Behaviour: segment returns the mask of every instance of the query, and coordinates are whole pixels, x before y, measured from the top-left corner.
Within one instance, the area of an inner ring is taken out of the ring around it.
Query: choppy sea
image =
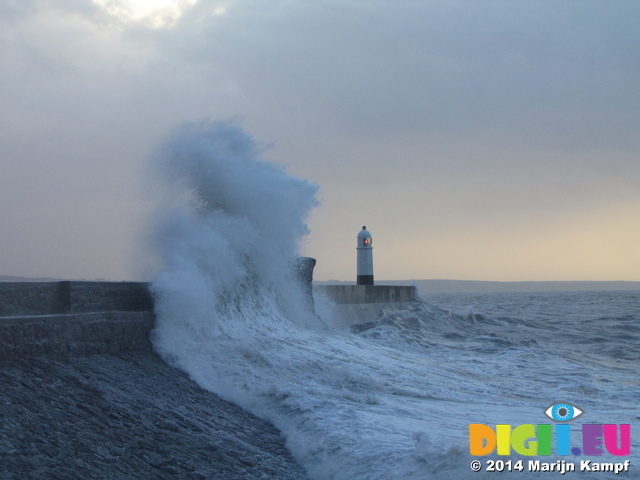
[[[327,299],[316,298],[316,315],[304,309],[300,290],[287,272],[300,236],[306,233],[305,217],[314,203],[315,186],[291,177],[274,164],[260,162],[251,139],[234,126],[200,124],[186,127],[164,148],[162,158],[173,184],[182,185],[188,194],[178,190],[170,208],[164,208],[156,236],[163,262],[153,286],[156,302],[157,326],[153,334],[154,348],[166,361],[186,371],[201,386],[271,422],[283,433],[287,446],[312,479],[359,480],[493,478],[497,475],[522,478],[640,478],[640,370],[640,292],[521,293],[424,295],[405,310],[388,310],[369,322],[353,326],[339,324]],[[572,404],[584,413],[570,423],[572,455],[559,455],[554,446],[547,456],[497,455],[496,451],[480,458],[470,455],[469,424],[501,425],[550,424],[555,429],[558,423],[545,416],[546,407],[562,402]],[[631,424],[629,456],[578,454],[582,424]],[[620,473],[584,471],[562,473],[531,470],[530,459],[542,466],[574,464],[579,471],[583,460],[601,464],[630,462],[630,471]],[[470,466],[477,459],[483,469],[476,474]],[[487,472],[491,465],[513,471]],[[512,468],[522,459],[522,471]]]

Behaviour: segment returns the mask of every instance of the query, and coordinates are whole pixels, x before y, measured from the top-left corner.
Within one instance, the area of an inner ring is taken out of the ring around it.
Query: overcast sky
[[[186,121],[235,119],[259,142],[273,145],[264,158],[287,165],[287,172],[319,184],[320,205],[309,218],[310,233],[301,252],[317,258],[316,279],[355,280],[356,236],[363,224],[372,232],[376,279],[440,278],[482,280],[640,280],[640,1],[451,0],[181,0],[0,0],[0,274],[68,278],[138,279],[147,272],[144,235],[154,205],[145,180],[148,154],[178,125]]]

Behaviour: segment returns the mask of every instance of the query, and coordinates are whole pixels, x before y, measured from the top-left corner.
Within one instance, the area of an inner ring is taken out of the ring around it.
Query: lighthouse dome
[[[371,236],[370,232],[366,230],[366,226],[363,226],[361,231],[358,234],[358,238],[371,237]]]
[[[363,226],[361,231],[359,232],[357,236],[357,240],[358,248],[371,248],[372,246],[372,239],[371,234],[367,229],[366,231],[366,226]]]

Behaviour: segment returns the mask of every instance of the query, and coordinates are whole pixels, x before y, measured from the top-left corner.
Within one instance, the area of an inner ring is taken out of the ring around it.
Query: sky
[[[301,243],[301,253],[317,258],[316,280],[355,280],[357,234],[364,224],[373,236],[375,278],[394,280],[418,278],[508,281],[533,280],[640,280],[640,2],[625,0],[465,0],[56,0],[0,0],[0,275],[145,281],[150,273],[146,236],[155,205],[147,183],[149,154],[183,122],[233,119],[267,149],[264,158],[284,165],[291,174],[318,184],[320,204],[308,219],[310,234]]]

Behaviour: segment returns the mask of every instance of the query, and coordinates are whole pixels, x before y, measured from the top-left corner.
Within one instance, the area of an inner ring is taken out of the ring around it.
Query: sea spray
[[[621,340],[611,333],[618,329],[603,330],[595,352],[587,351],[584,329],[591,310],[576,315],[577,322],[568,327],[566,317],[552,314],[558,307],[556,300],[540,306],[541,315],[533,322],[505,315],[457,314],[417,301],[406,310],[387,312],[354,330],[323,318],[326,327],[304,307],[290,269],[299,239],[307,232],[304,220],[314,203],[315,186],[287,175],[279,166],[258,160],[262,152],[251,138],[234,125],[206,122],[182,127],[155,158],[169,185],[156,234],[164,264],[152,287],[156,300],[157,326],[153,333],[154,346],[164,359],[189,373],[201,386],[272,422],[285,436],[288,447],[313,480],[493,478],[489,472],[472,473],[470,467],[468,424],[536,423],[544,408],[560,396],[588,408],[591,422],[619,423],[635,411],[637,395],[637,363],[617,354]],[[625,341],[636,342],[638,316],[625,314],[615,319],[614,324],[625,322]],[[317,312],[323,317],[333,310],[320,302]],[[602,318],[594,318],[589,331],[603,322]],[[527,478],[547,478],[532,471]],[[575,352],[566,345],[571,335]],[[610,350],[616,359],[601,357]],[[593,473],[590,478],[607,478]]]
[[[315,203],[316,185],[288,176],[280,166],[258,159],[262,152],[254,140],[234,124],[202,122],[181,127],[162,148],[154,160],[168,182],[155,235],[164,266],[153,283],[157,321],[152,337],[155,349],[166,361],[182,369],[204,387],[273,422],[287,438],[287,445],[313,478],[388,478],[397,468],[416,473],[426,468],[415,463],[410,454],[415,449],[412,437],[383,422],[386,407],[378,394],[393,395],[399,390],[390,384],[397,371],[385,371],[385,349],[366,342],[342,330],[325,330],[320,319],[308,310],[291,268],[300,238],[308,232],[304,220]],[[370,442],[391,448],[381,458]],[[413,361],[400,356],[394,362],[405,365]]]
[[[205,121],[186,125],[179,129],[156,155],[155,162],[167,181],[161,219],[158,224],[156,236],[165,268],[154,282],[160,328],[165,328],[163,319],[189,316],[188,324],[196,322],[203,328],[210,329],[214,321],[218,329],[225,328],[221,316],[242,296],[247,300],[252,295],[271,295],[284,308],[300,313],[299,289],[292,279],[292,262],[296,259],[298,243],[308,232],[305,220],[310,210],[315,204],[316,185],[288,176],[280,166],[258,158],[262,151],[256,142],[239,127],[231,123]]]

